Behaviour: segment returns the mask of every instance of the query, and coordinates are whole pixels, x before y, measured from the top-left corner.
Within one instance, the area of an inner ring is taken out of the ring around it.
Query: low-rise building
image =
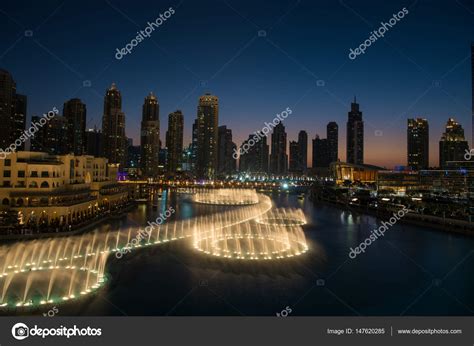
[[[18,223],[13,227],[3,227],[9,229],[13,228],[34,230],[36,229],[67,230],[122,207],[129,202],[128,188],[117,183],[118,164],[108,164],[107,159],[90,156],[58,155],[51,155],[41,152],[23,152],[10,153],[5,159],[0,160],[0,198],[2,213],[16,213]]]

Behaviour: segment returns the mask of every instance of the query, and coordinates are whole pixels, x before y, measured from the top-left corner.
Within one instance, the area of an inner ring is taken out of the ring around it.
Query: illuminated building
[[[19,139],[25,129],[26,121],[26,117],[27,99],[25,95],[16,94],[16,84],[11,75],[7,70],[0,69],[0,148],[6,148],[16,141],[15,140]],[[24,143],[22,143],[17,148],[17,150],[24,150]]]
[[[362,118],[362,113],[359,109],[359,105],[354,97],[354,101],[351,105],[351,109],[348,113],[347,130],[347,138],[346,159],[347,163],[358,164],[364,164],[364,124]]]
[[[167,162],[167,172],[172,173],[182,169],[181,164],[182,164],[183,146],[183,138],[184,118],[182,113],[179,109],[174,112],[169,114],[168,123],[168,130],[166,134]]]
[[[86,148],[86,106],[80,99],[74,98],[64,103],[63,112],[63,116],[67,122],[67,141],[68,153],[74,153],[74,155],[81,155],[85,154]]]
[[[334,162],[330,164],[330,170],[332,179],[338,184],[342,184],[347,181],[353,182],[370,183],[374,183],[377,181],[377,177],[378,171],[383,170],[381,167],[370,165],[359,165],[342,162]]]
[[[104,109],[102,121],[102,128],[104,143],[104,155],[109,161],[111,163],[119,164],[124,168],[126,157],[126,147],[125,124],[125,115],[122,111],[122,102],[121,93],[113,82],[111,86],[106,92],[104,100]]]
[[[256,135],[254,134],[250,134],[247,140],[243,142],[240,148],[239,169],[240,172],[255,173],[268,173],[269,163],[269,147],[267,143],[267,137],[260,132],[258,138],[260,138],[258,141],[254,139]],[[254,145],[249,144],[252,139]]]
[[[93,128],[95,129],[90,129],[86,131],[86,155],[90,155],[96,157],[103,157],[103,139],[102,132],[95,127]]]
[[[418,170],[423,169],[427,169],[429,166],[429,127],[427,119],[418,118],[416,119],[408,119],[407,132],[407,165],[413,169]]]
[[[62,116],[56,116],[52,118],[42,127],[38,126],[38,129],[30,141],[30,150],[37,152],[45,152],[52,155],[64,155],[69,153],[69,145],[68,140],[65,139],[65,135],[68,131],[68,122],[66,118]],[[32,126],[39,123],[42,117],[38,116],[32,116]]]
[[[329,122],[327,125],[327,133],[328,151],[329,161],[332,162],[338,161],[338,126],[336,122]]]
[[[460,161],[464,160],[464,156],[469,149],[468,143],[465,139],[464,134],[464,130],[460,124],[456,122],[453,118],[449,118],[446,125],[445,131],[443,134],[439,143],[439,164],[441,168],[446,168],[448,161]]]
[[[195,168],[197,178],[213,179],[217,171],[218,157],[218,129],[219,107],[219,102],[217,97],[207,93],[199,98],[199,103],[197,108],[196,131],[196,155]]]
[[[160,133],[159,110],[159,104],[156,96],[151,91],[150,94],[145,98],[142,110],[141,133],[141,157],[142,175],[145,177],[152,178],[157,176],[158,174],[160,143]]]
[[[279,124],[274,127],[273,132],[271,136],[271,143],[270,166],[270,173],[275,174],[285,174],[288,169],[288,165],[287,144],[287,135],[285,130],[285,126],[280,122]]]
[[[233,156],[236,149],[236,144],[232,140],[232,130],[227,128],[227,126],[220,126],[218,129],[218,173],[222,175],[235,173],[236,169],[236,160]]]
[[[118,185],[116,180],[118,165],[108,164],[107,159],[88,156],[60,155],[50,155],[46,153],[23,151],[9,154],[6,159],[0,161],[0,199],[2,207],[16,212],[18,216],[18,226],[30,229],[38,227],[55,227],[63,229],[67,226],[80,224],[118,206],[126,204],[128,200],[128,190],[126,186]]]

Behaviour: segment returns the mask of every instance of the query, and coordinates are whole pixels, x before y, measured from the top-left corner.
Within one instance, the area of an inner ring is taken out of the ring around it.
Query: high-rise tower
[[[26,125],[26,117],[27,99],[25,95],[16,94],[16,84],[11,75],[8,71],[0,69],[0,148],[6,148],[15,142],[22,135]],[[15,149],[20,150],[24,150],[24,143],[22,143]]]
[[[279,124],[275,126],[271,137],[271,143],[270,166],[270,173],[277,174],[285,174],[288,169],[287,141],[287,136],[284,125],[280,122]]]
[[[146,177],[156,177],[159,172],[159,162],[160,140],[159,104],[156,96],[152,92],[145,98],[142,110],[141,133],[141,157],[142,175]]]
[[[183,152],[183,138],[184,118],[182,113],[179,109],[174,112],[169,114],[168,123],[168,130],[166,134],[166,138],[167,156],[167,171],[170,173],[174,173],[181,169],[182,158]]]
[[[195,170],[197,177],[207,179],[213,179],[217,171],[218,159],[218,127],[219,105],[218,98],[208,93],[200,97],[197,110],[196,131],[196,155]]]
[[[364,124],[362,118],[362,113],[359,109],[359,105],[356,101],[356,98],[354,98],[354,102],[351,103],[351,109],[348,113],[347,130],[347,134],[346,141],[347,139],[346,161],[353,164],[364,164]]]
[[[104,109],[102,123],[102,127],[104,143],[104,155],[109,161],[109,163],[120,164],[123,169],[125,165],[126,155],[125,116],[125,115],[122,111],[122,101],[121,94],[114,83],[113,83],[106,93],[104,100]]]
[[[461,125],[452,118],[449,118],[446,125],[445,131],[443,134],[439,143],[439,164],[441,168],[447,168],[447,161],[465,161],[464,156],[469,149],[468,143],[465,139],[464,134],[464,130]]]
[[[408,119],[407,128],[407,165],[411,167],[415,170],[427,169],[429,166],[429,127],[427,119],[418,118],[414,119]]]
[[[338,161],[338,126],[336,122],[329,122],[327,125],[327,141],[328,151],[329,163]]]
[[[67,135],[67,147],[69,152],[77,155],[81,155],[85,154],[86,144],[86,106],[79,98],[71,99],[64,103],[63,111],[63,115],[66,119],[68,128]]]

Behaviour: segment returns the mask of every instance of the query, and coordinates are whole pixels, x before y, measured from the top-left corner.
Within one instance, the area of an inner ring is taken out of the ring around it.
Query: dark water
[[[295,195],[275,194],[273,198],[276,206],[297,206],[304,209],[308,223],[304,228],[311,251],[291,261],[252,262],[222,261],[194,252],[187,239],[136,251],[119,260],[112,258],[108,264],[109,281],[107,286],[95,295],[72,305],[59,307],[59,315],[275,315],[288,307],[293,315],[474,315],[474,238],[465,237],[399,223],[389,229],[386,233],[355,259],[348,259],[349,248],[361,243],[379,223],[375,218],[343,211],[333,207],[316,205],[307,200],[298,200]],[[214,211],[178,199],[174,193],[164,194],[160,210],[154,211],[142,206],[128,214],[127,218],[101,228],[127,227],[133,225],[145,225],[147,220],[152,220],[169,205],[175,205],[177,218],[187,218]]]

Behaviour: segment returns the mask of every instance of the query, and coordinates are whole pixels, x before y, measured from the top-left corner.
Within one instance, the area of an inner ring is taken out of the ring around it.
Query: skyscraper
[[[125,116],[125,115],[122,111],[122,102],[121,93],[113,82],[111,86],[106,92],[104,100],[104,110],[102,122],[102,126],[104,145],[104,156],[108,159],[110,163],[120,164],[123,169],[125,165],[126,155]]]
[[[16,94],[16,84],[11,75],[8,71],[0,69],[0,147],[5,148],[9,146],[19,138],[25,129],[26,123],[26,117],[27,99],[25,95]],[[16,149],[19,150],[24,150],[24,142]]]
[[[307,168],[307,155],[308,141],[308,137],[307,132],[303,130],[299,132],[298,137],[298,155],[299,153],[298,162],[298,171],[305,172]],[[291,155],[291,149],[290,151],[290,157]]]
[[[197,148],[195,167],[196,174],[198,178],[213,179],[217,171],[218,157],[218,123],[219,109],[218,98],[208,93],[200,97],[197,112],[196,134]]]
[[[86,131],[86,155],[91,155],[95,157],[102,157],[103,155],[103,141],[102,132],[95,127],[93,128],[95,129],[90,129]]]
[[[300,172],[301,168],[301,154],[300,150],[299,143],[295,141],[290,141],[289,144],[289,171],[292,172]]]
[[[218,129],[218,173],[223,175],[228,174],[233,174],[236,170],[236,160],[233,156],[236,145],[232,140],[232,130],[227,128],[227,126],[219,126]]]
[[[175,173],[176,171],[181,170],[182,157],[183,153],[183,138],[184,118],[181,110],[177,110],[174,112],[169,114],[168,123],[168,130],[166,134],[167,160],[167,172],[171,173]]]
[[[407,165],[415,170],[427,169],[429,166],[429,127],[427,119],[417,118],[415,119],[408,119],[407,130]]]
[[[62,116],[55,116],[48,121],[44,126],[38,128],[38,130],[31,139],[30,146],[30,150],[33,151],[46,152],[53,155],[64,155],[69,153],[68,142],[64,137],[68,130],[68,122],[66,118]],[[41,116],[32,116],[32,123],[39,123]]]
[[[327,125],[327,133],[328,151],[329,159],[330,163],[338,161],[338,126],[336,122],[329,122]]]
[[[239,160],[239,171],[243,172],[256,173],[262,173],[264,174],[268,172],[269,162],[268,160],[269,156],[269,147],[267,143],[267,137],[261,133],[260,140],[256,142],[253,138],[255,137],[255,132],[249,135],[248,139],[243,142],[241,146],[241,152]],[[249,145],[244,146],[252,140],[254,143],[253,147]],[[248,148],[248,152],[243,151],[244,148]]]
[[[274,174],[286,174],[288,167],[288,157],[286,149],[287,147],[287,136],[284,125],[280,122],[279,124],[274,127],[273,132],[271,138],[271,143],[270,166],[270,172]]]
[[[190,145],[190,150],[191,148],[190,155],[190,165],[189,170],[195,173],[197,171],[195,171],[197,159],[198,136],[198,119],[196,118],[192,126],[192,141]]]
[[[446,125],[445,131],[443,134],[439,143],[439,164],[441,168],[446,168],[448,161],[463,161],[466,150],[469,150],[468,142],[465,139],[464,134],[464,130],[460,124],[456,122],[453,118],[449,118]]]
[[[142,109],[141,134],[141,159],[142,175],[146,177],[156,177],[159,172],[159,162],[160,140],[159,134],[160,130],[159,113],[159,104],[156,96],[151,92],[145,99]]]
[[[63,111],[63,115],[67,121],[68,125],[68,130],[66,135],[68,151],[77,155],[82,155],[85,153],[86,143],[86,106],[79,98],[74,98],[64,103]]]
[[[329,143],[328,139],[321,139],[317,134],[314,140],[313,138],[313,142],[312,167],[315,168],[327,168],[331,162],[329,151]]]
[[[359,109],[359,105],[356,101],[356,99],[354,96],[354,101],[351,105],[351,110],[348,114],[347,129],[347,136],[346,138],[347,142],[346,159],[347,163],[358,164],[364,164],[364,124],[362,118],[362,113]]]

